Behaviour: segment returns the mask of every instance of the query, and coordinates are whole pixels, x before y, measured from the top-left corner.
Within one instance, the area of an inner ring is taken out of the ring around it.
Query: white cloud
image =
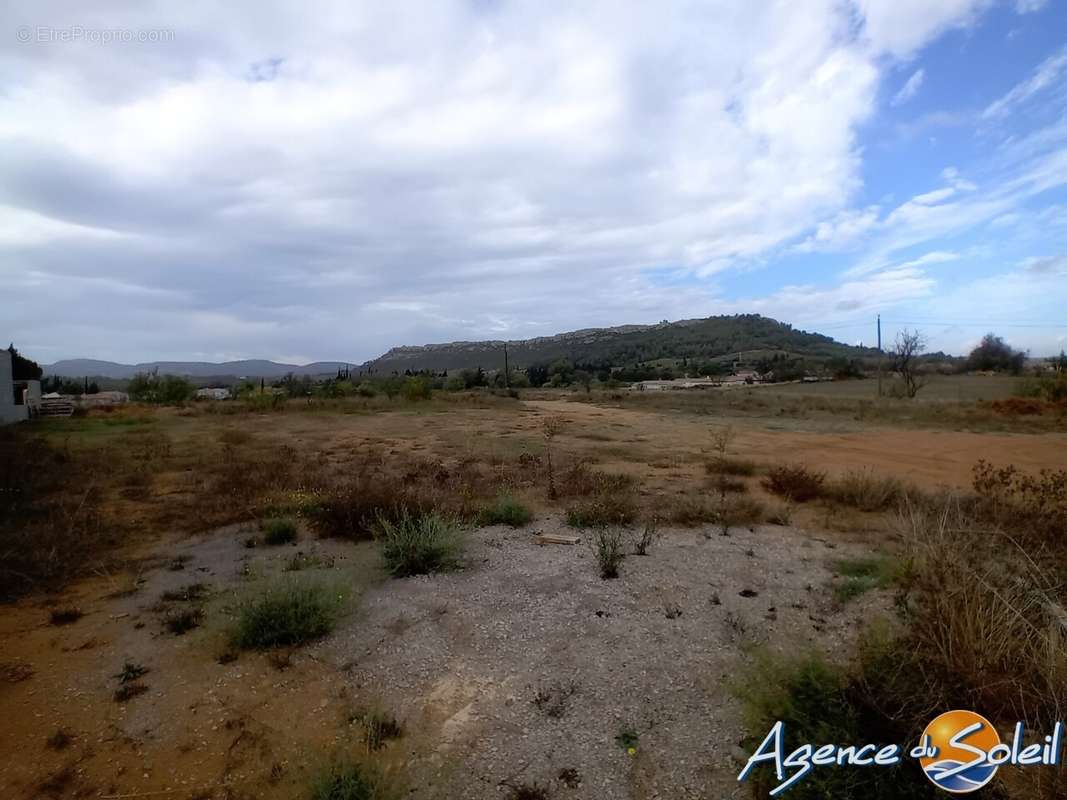
[[[843,249],[859,241],[875,228],[878,222],[879,206],[873,206],[863,209],[846,209],[830,219],[819,223],[814,233],[794,248],[801,252],[821,251]]]
[[[980,12],[992,4],[990,0],[942,0],[933,4],[927,0],[854,0],[864,21],[864,33],[875,50],[888,53],[899,58],[906,58],[946,30],[969,26],[976,20]]]
[[[913,73],[891,100],[891,105],[896,106],[902,105],[915,96],[920,89],[924,81],[925,73],[924,69],[920,68]]]
[[[986,119],[995,119],[1007,116],[1011,111],[1050,87],[1062,87],[1062,75],[1067,69],[1067,47],[1042,62],[1028,79],[1018,84],[1005,94],[987,106],[981,115]]]
[[[483,336],[488,331],[527,336],[589,326],[704,315],[734,309],[817,316],[816,308],[867,308],[874,298],[920,298],[934,286],[920,259],[905,260],[896,251],[1012,210],[1019,196],[1060,179],[1046,143],[1017,158],[1016,189],[967,196],[977,185],[946,173],[945,186],[884,213],[878,206],[850,207],[862,185],[864,153],[856,133],[875,111],[882,74],[948,29],[970,25],[985,1],[822,0],[736,8],[629,5],[625,14],[606,0],[564,5],[451,1],[411,6],[335,1],[307,10],[297,6],[233,3],[180,14],[162,3],[27,4],[5,11],[9,24],[172,29],[173,41],[157,45],[13,45],[0,50],[0,276],[9,288],[4,318],[43,359],[86,354],[127,360],[187,357],[191,353],[261,356],[303,352],[322,358],[366,359],[395,344]],[[828,288],[786,276],[787,287],[751,301],[725,301],[712,282],[724,271],[761,264],[794,241],[807,252],[847,249],[873,241],[866,270]],[[649,270],[666,267],[702,279],[684,292],[655,284]]]
[[[1067,276],[1067,256],[1063,255],[1058,255],[1054,256],[1032,257],[1027,258],[1020,262],[1019,266],[1025,271],[1032,274],[1041,275],[1050,275]]]
[[[1048,0],[1016,0],[1015,5],[1016,12],[1020,14],[1025,14],[1034,13],[1043,9],[1047,4]]]

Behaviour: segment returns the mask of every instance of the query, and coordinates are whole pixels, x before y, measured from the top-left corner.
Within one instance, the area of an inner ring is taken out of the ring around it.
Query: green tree
[[[1000,337],[991,332],[983,337],[979,345],[972,350],[967,360],[967,368],[971,370],[990,371],[1006,371],[1016,375],[1021,372],[1026,357],[1024,352],[1015,350]]]
[[[38,363],[21,355],[12,343],[8,349],[12,359],[12,376],[14,380],[40,380],[44,372]]]

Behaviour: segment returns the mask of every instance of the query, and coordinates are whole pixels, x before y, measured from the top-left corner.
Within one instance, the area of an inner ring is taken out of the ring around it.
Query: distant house
[[[78,406],[83,408],[106,407],[125,404],[129,401],[129,397],[127,393],[118,391],[105,391],[96,393],[80,395],[77,399]]]
[[[25,393],[22,387],[16,388],[13,378],[12,354],[7,350],[0,350],[0,424],[6,424],[26,420],[29,415],[29,408],[25,402]]]
[[[195,399],[220,400],[226,400],[231,398],[231,393],[228,388],[214,387],[208,388],[201,388],[196,391]]]

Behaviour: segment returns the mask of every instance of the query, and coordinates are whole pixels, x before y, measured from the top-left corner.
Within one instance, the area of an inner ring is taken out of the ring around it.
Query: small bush
[[[164,591],[160,597],[160,603],[177,602],[196,602],[204,598],[207,593],[208,588],[206,584],[199,582],[189,584],[176,590],[172,590]]]
[[[607,495],[629,491],[635,486],[636,480],[632,475],[602,472],[592,468],[584,461],[578,461],[558,473],[558,494],[562,496],[574,497],[594,495]]]
[[[353,482],[320,498],[308,508],[309,515],[321,535],[358,540],[373,538],[378,522],[383,519],[395,522],[408,515],[429,513],[434,509],[425,496],[420,494],[400,477],[376,473],[357,476]]]
[[[897,478],[876,476],[869,470],[853,470],[824,486],[824,494],[839,503],[868,512],[884,511],[896,506],[906,493],[905,485]]]
[[[705,462],[705,471],[710,475],[752,476],[756,474],[759,466],[751,460],[728,457],[716,457]]]
[[[578,528],[601,527],[612,525],[624,525],[632,522],[636,515],[632,499],[626,496],[608,495],[578,500],[566,509],[566,517],[568,525]]]
[[[757,651],[754,669],[746,672],[746,679],[732,686],[743,702],[746,725],[752,736],[749,742],[753,747],[779,719],[785,724],[785,751],[790,751],[802,743],[903,741],[907,735],[896,729],[881,710],[880,698],[870,696],[862,676],[854,676],[845,669],[830,664],[819,654],[807,654],[785,658],[772,656],[764,651]],[[902,800],[931,797],[929,786],[919,770],[910,765],[902,764],[891,768],[875,769],[842,768],[814,770],[787,792],[789,796],[809,800],[828,798],[862,797],[871,800]],[[753,785],[753,796],[765,797],[778,782],[772,769],[758,768],[749,778]]]
[[[164,618],[164,626],[168,632],[176,636],[183,635],[189,631],[199,626],[204,618],[203,610],[199,608],[188,608],[169,612]]]
[[[121,671],[113,676],[122,684],[130,683],[137,680],[149,671],[147,668],[140,664],[126,661]]]
[[[75,607],[70,607],[61,609],[53,609],[50,613],[50,624],[56,626],[61,626],[71,624],[81,619],[84,615],[82,611]]]
[[[874,557],[872,558],[863,558],[841,559],[834,562],[833,567],[840,578],[834,585],[834,595],[838,602],[844,603],[873,589],[887,587],[900,579],[903,573],[901,564],[895,560],[887,557]]]
[[[525,527],[533,518],[532,512],[522,503],[506,493],[502,493],[489,505],[485,508],[480,516],[483,525],[504,524],[516,528]]]
[[[369,765],[347,759],[335,762],[319,774],[313,782],[311,796],[313,800],[393,800],[398,797],[398,793],[378,770]]]
[[[340,608],[340,598],[323,586],[294,584],[279,585],[268,590],[265,594],[246,603],[239,610],[236,625],[231,634],[231,642],[236,647],[244,649],[264,649],[279,646],[298,646],[324,636],[334,628]]]
[[[547,800],[550,796],[549,789],[536,782],[531,783],[513,784],[507,785],[507,800]]]
[[[374,751],[380,750],[387,741],[403,737],[403,727],[392,714],[380,709],[373,709],[355,712],[349,716],[349,722],[358,724],[363,728],[365,741],[369,750]]]
[[[635,541],[634,546],[634,555],[647,556],[652,545],[661,535],[658,530],[657,524],[654,521],[645,525],[641,534]]]
[[[395,577],[434,573],[458,568],[463,547],[463,533],[457,521],[453,518],[434,513],[416,516],[404,515],[395,522],[385,518],[380,519],[378,525],[379,535],[382,541],[382,554],[391,574]]]
[[[750,526],[760,524],[766,517],[767,513],[765,507],[755,498],[745,496],[728,498],[723,508],[719,510],[719,517],[716,521],[725,526]]]
[[[277,546],[291,543],[295,541],[297,537],[297,530],[295,522],[289,518],[273,518],[268,520],[263,524],[264,536],[264,542],[268,545]]]
[[[619,566],[625,557],[621,531],[614,529],[598,530],[593,541],[594,550],[602,579],[616,579],[619,575]]]
[[[58,751],[65,750],[73,741],[73,736],[63,728],[58,729],[46,739],[46,746],[50,749]]]
[[[825,474],[813,471],[800,463],[790,465],[777,465],[770,468],[762,483],[769,492],[802,503],[819,497],[822,492]]]

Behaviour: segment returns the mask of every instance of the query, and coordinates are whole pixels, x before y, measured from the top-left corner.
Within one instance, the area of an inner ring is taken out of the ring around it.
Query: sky
[[[905,327],[925,333],[931,350],[965,354],[989,330],[1039,357],[1067,348],[1067,2],[1056,0],[827,0],[689,3],[438,0],[431,2],[60,2],[15,0],[0,7],[0,335],[43,364],[75,356],[123,361],[267,358],[293,363],[370,360],[394,345],[476,339],[520,339],[583,328],[756,312],[851,343],[874,344],[879,313],[887,342]]]

